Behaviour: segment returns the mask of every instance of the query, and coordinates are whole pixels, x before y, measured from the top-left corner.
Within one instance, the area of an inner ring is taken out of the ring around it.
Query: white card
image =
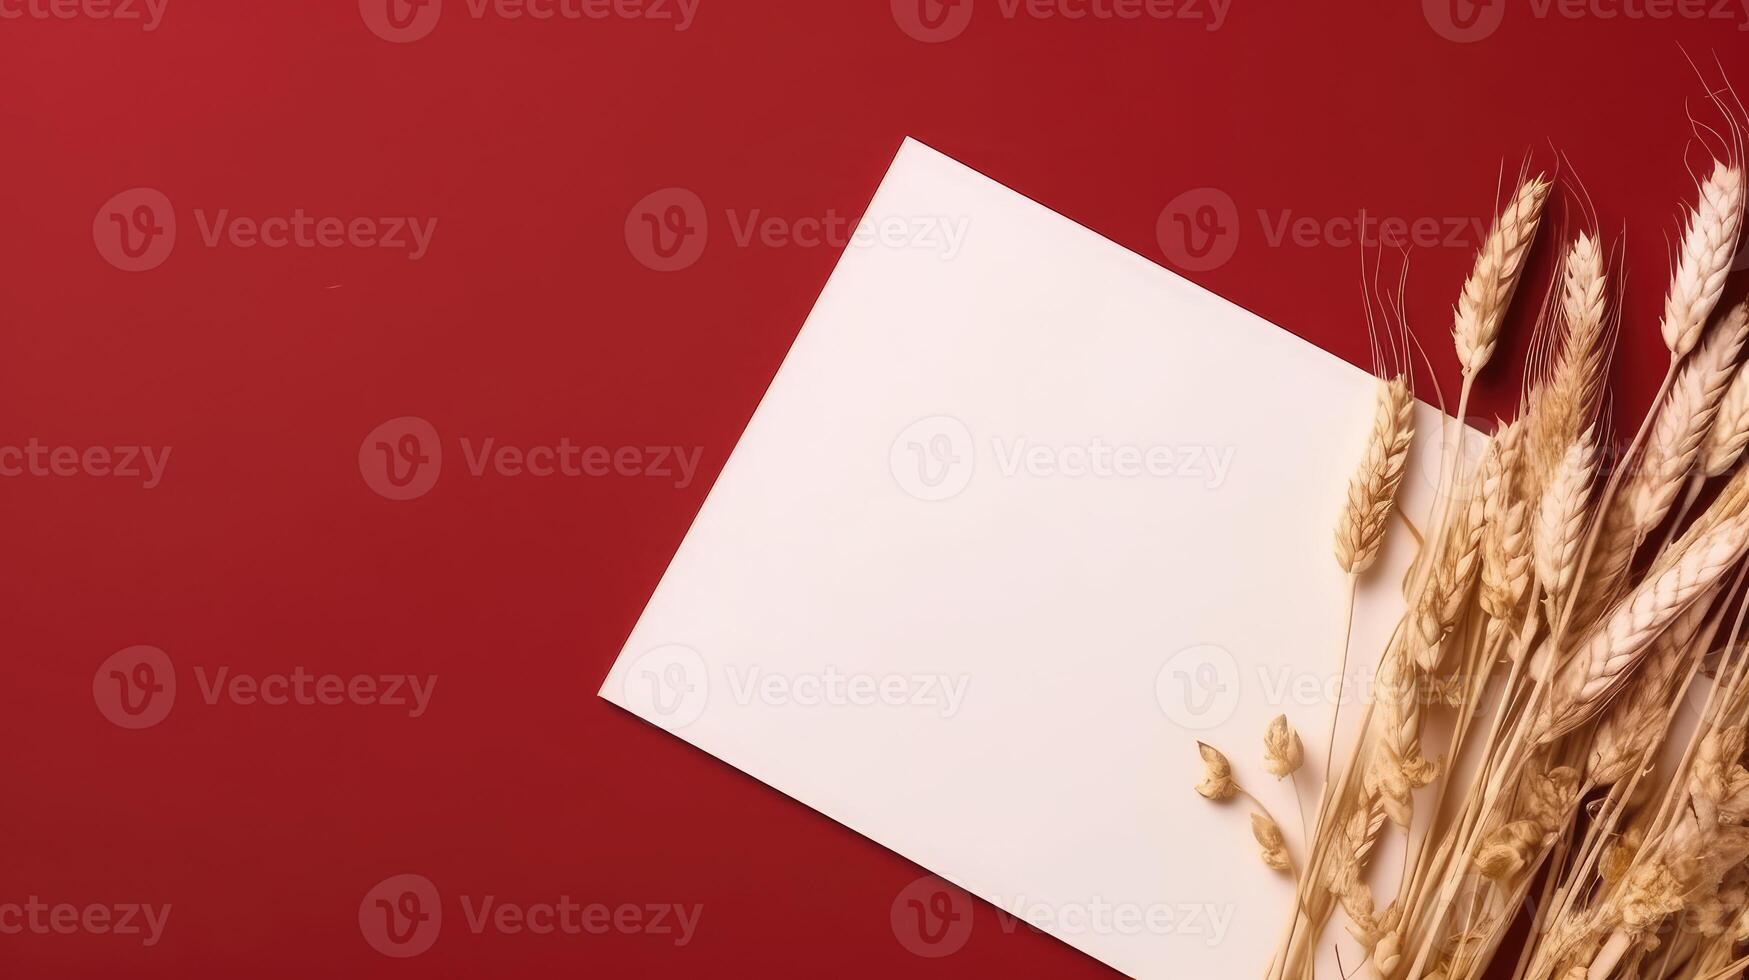
[[[1332,557],[1332,528],[1374,415],[1375,378],[915,141],[907,141],[602,688],[602,696],[1123,972],[1140,978],[1259,976],[1281,931],[1292,886],[1259,863],[1244,806],[1202,801],[1196,738],[1222,746],[1303,852],[1291,790],[1261,770],[1261,736],[1268,718],[1285,711],[1304,735],[1310,760],[1302,783],[1309,820],[1328,723],[1343,621],[1344,578]],[[1409,536],[1396,524],[1357,612],[1351,677],[1365,679],[1398,614]],[[1412,514],[1428,507],[1439,439],[1423,438],[1403,487]],[[1364,687],[1348,686],[1346,719],[1358,721]],[[1422,406],[1420,431],[1435,432],[1440,416]]]

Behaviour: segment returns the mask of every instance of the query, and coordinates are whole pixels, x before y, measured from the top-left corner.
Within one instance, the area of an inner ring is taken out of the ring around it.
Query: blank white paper
[[[1345,579],[1332,558],[1332,527],[1370,427],[1378,382],[1370,375],[915,141],[907,141],[603,686],[600,695],[1127,974],[1141,978],[1259,976],[1280,933],[1292,886],[1259,863],[1243,804],[1213,805],[1196,796],[1198,737],[1222,747],[1303,853],[1291,790],[1261,770],[1261,735],[1269,718],[1286,711],[1307,742],[1306,807],[1311,816],[1341,638]],[[1366,676],[1401,608],[1397,588],[1410,548],[1400,524],[1362,593],[1345,718],[1358,721]],[[1403,488],[1413,514],[1432,497],[1437,438],[1421,438]],[[1421,432],[1436,432],[1439,416],[1423,406]]]

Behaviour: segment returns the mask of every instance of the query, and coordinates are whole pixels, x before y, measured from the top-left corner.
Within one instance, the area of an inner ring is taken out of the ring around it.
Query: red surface
[[[1620,407],[1636,417],[1663,367],[1654,325],[1676,202],[1687,196],[1684,105],[1701,91],[1682,51],[1749,81],[1745,20],[1572,17],[1515,1],[1491,36],[1461,44],[1435,30],[1420,4],[1233,3],[1224,21],[1005,18],[997,0],[980,0],[959,37],[923,44],[878,0],[704,0],[688,30],[640,19],[476,19],[456,0],[426,38],[393,44],[372,33],[357,3],[170,1],[156,29],[1,1],[0,66],[7,194],[0,208],[0,445],[173,447],[160,484],[93,475],[1,477],[6,681],[0,685],[0,902],[171,904],[160,943],[89,931],[0,934],[0,974],[8,977],[609,976],[1103,976],[1102,966],[979,907],[963,950],[930,960],[897,939],[889,912],[918,869],[594,697],[596,689],[834,263],[838,246],[738,244],[725,212],[796,218],[858,214],[903,136],[910,133],[1134,249],[1163,261],[1160,213],[1182,191],[1213,186],[1232,198],[1240,230],[1229,262],[1191,277],[1342,355],[1364,362],[1357,251],[1338,233],[1270,245],[1281,217],[1485,218],[1501,166],[1566,151],[1610,227],[1631,229]],[[506,902],[702,903],[692,943],[627,931],[592,937],[468,932],[458,897],[491,894]],[[703,471],[684,489],[657,477],[470,477],[460,438],[515,444],[700,447]],[[207,704],[195,672],[438,675],[425,715],[374,705]],[[297,207],[316,217],[438,219],[426,256],[365,247],[207,247],[198,224],[218,215],[290,216]],[[422,956],[390,960],[367,944],[358,909],[374,885],[402,872],[426,876],[444,896],[442,936]],[[442,476],[423,497],[387,500],[360,475],[361,440],[401,415],[426,419],[445,441]],[[127,731],[98,711],[106,657],[142,643],[166,652],[179,684],[174,709],[155,727]],[[162,266],[124,273],[101,255],[106,201],[143,186],[173,202],[179,234]],[[695,193],[710,217],[709,243],[690,267],[663,274],[638,261],[636,203],[675,186]],[[1442,332],[1473,241],[1415,251],[1409,306],[1451,384]],[[1480,411],[1500,406],[1511,385],[1493,380]]]

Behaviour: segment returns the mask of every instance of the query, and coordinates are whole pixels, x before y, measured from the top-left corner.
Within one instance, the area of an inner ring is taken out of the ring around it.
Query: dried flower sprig
[[[1229,759],[1214,747],[1198,740],[1197,747],[1204,766],[1204,776],[1195,788],[1197,793],[1206,799],[1219,802],[1242,796],[1258,808],[1251,816],[1252,833],[1260,848],[1261,859],[1268,869],[1292,873],[1294,868],[1285,837],[1278,823],[1265,805],[1237,782]],[[1290,743],[1282,746],[1284,751],[1298,751],[1298,738],[1289,729]],[[1271,738],[1266,738],[1266,757],[1276,750]]]

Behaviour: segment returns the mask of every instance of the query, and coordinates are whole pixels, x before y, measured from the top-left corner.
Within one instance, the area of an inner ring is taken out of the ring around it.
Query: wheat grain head
[[[1664,308],[1661,332],[1668,349],[1677,357],[1684,356],[1694,347],[1719,299],[1736,252],[1744,202],[1743,172],[1740,166],[1715,160],[1713,172],[1701,185],[1697,203],[1689,214]]]
[[[1502,321],[1518,282],[1524,260],[1535,235],[1551,183],[1540,174],[1521,183],[1505,208],[1497,218],[1477,257],[1474,267],[1460,295],[1454,314],[1453,338],[1459,361],[1465,373],[1473,376],[1488,362],[1497,344]]]
[[[1420,742],[1422,697],[1417,668],[1398,643],[1386,655],[1374,684],[1373,750],[1367,762],[1363,785],[1369,797],[1377,797],[1384,812],[1399,826],[1408,827],[1413,811],[1412,791],[1428,784],[1437,775],[1438,767],[1422,755]]]
[[[1749,335],[1749,317],[1727,316],[1706,333],[1705,340],[1682,365],[1663,404],[1659,408],[1643,455],[1625,491],[1630,520],[1642,539],[1663,520],[1684,484],[1716,419],[1719,404],[1735,375],[1739,356]]]
[[[1720,402],[1714,421],[1703,440],[1700,455],[1701,471],[1709,478],[1720,476],[1734,465],[1749,443],[1749,367],[1738,365]],[[1739,331],[1749,332],[1749,301],[1736,306],[1726,314],[1724,326]]]
[[[1596,237],[1581,233],[1569,248],[1563,263],[1561,305],[1563,332],[1560,350],[1548,377],[1533,389],[1527,415],[1532,427],[1528,448],[1531,486],[1538,494],[1545,488],[1570,445],[1596,419],[1609,349],[1605,338],[1608,286],[1602,249]]]
[[[1595,430],[1590,428],[1573,442],[1554,471],[1538,507],[1533,540],[1533,550],[1537,578],[1543,589],[1557,600],[1563,598],[1572,586],[1586,530],[1590,499],[1597,468],[1597,446]]]
[[[1653,641],[1641,665],[1616,699],[1611,700],[1592,738],[1586,777],[1598,786],[1609,786],[1630,775],[1661,730],[1676,676],[1699,652],[1692,648],[1709,611],[1716,588],[1692,603]]]
[[[1538,740],[1545,743],[1569,732],[1593,716],[1639,661],[1651,642],[1692,602],[1712,586],[1740,558],[1749,539],[1749,519],[1739,516],[1723,523],[1692,542],[1681,557],[1662,571],[1654,571],[1611,611],[1561,667],[1549,700],[1538,717]]]
[[[1348,574],[1359,575],[1372,565],[1378,556],[1387,524],[1403,474],[1407,453],[1413,437],[1414,399],[1402,374],[1380,384],[1373,424],[1362,461],[1350,481],[1347,495],[1335,529],[1335,553],[1338,564]]]
[[[1524,426],[1515,422],[1502,427],[1497,439],[1498,451],[1490,455],[1481,483],[1485,526],[1483,531],[1480,600],[1483,608],[1494,620],[1510,623],[1530,587],[1532,550],[1529,508],[1525,493]]]

